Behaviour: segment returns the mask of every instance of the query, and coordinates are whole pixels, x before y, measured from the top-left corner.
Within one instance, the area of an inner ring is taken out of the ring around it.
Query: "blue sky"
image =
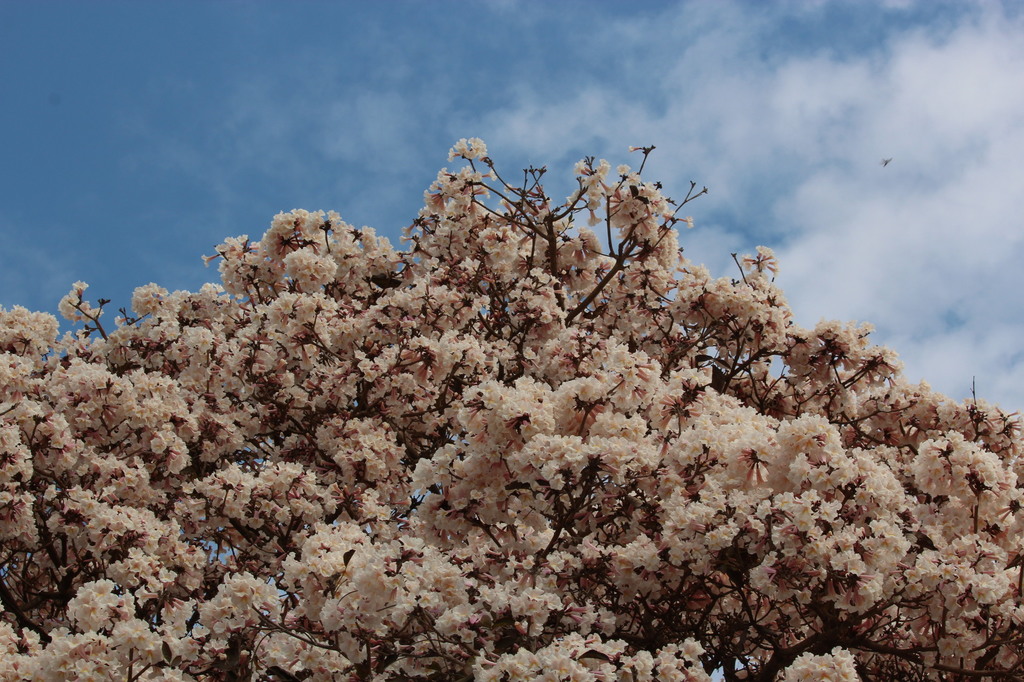
[[[1024,409],[1024,218],[1024,4],[998,1],[780,2],[455,2],[2,2],[0,10],[0,305],[52,311],[76,279],[90,283],[89,296],[111,298],[110,312],[128,304],[133,287],[154,281],[170,289],[195,289],[217,276],[200,261],[226,236],[262,234],[275,212],[297,208],[336,210],[351,224],[373,226],[396,243],[456,139],[479,135],[508,176],[528,165],[547,165],[552,196],[566,195],[573,163],[588,154],[630,164],[629,145],[657,145],[645,176],[663,181],[670,195],[682,196],[692,179],[711,192],[689,207],[698,227],[682,236],[687,256],[722,276],[736,274],[729,254],[763,244],[775,249],[783,265],[778,279],[802,325],[824,318],[872,322],[876,340],[898,350],[913,381],[923,379],[959,400],[969,396],[973,377],[980,397]]]

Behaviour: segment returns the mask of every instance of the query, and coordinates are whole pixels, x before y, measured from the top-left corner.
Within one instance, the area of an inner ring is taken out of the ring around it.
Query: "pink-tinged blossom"
[[[723,669],[744,680],[843,680],[1015,675],[1024,663],[1021,590],[1024,495],[1019,416],[978,400],[956,403],[902,377],[895,353],[870,343],[871,327],[824,320],[809,330],[798,325],[774,279],[779,267],[770,248],[737,258],[737,276],[717,278],[681,255],[682,206],[632,167],[586,158],[574,167],[575,188],[560,206],[544,192],[541,170],[528,171],[522,187],[504,183],[479,138],[460,140],[405,231],[401,248],[331,212],[296,210],[277,214],[261,238],[230,237],[214,251],[222,282],[190,293],[146,284],[109,329],[79,281],[58,307],[80,329],[59,339],[54,316],[0,307],[0,542],[4,559],[0,640],[0,680],[215,679],[707,680]]]
[[[801,654],[786,671],[782,678],[782,682],[859,682],[861,678],[857,673],[854,656],[850,652],[837,647],[827,654],[821,655],[815,655],[808,653]]]

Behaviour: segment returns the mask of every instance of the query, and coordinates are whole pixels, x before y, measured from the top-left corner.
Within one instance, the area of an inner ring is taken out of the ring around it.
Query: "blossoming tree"
[[[812,330],[798,327],[772,278],[777,264],[768,248],[741,260],[738,279],[716,279],[681,256],[675,211],[700,192],[675,203],[630,168],[587,159],[575,166],[577,189],[558,206],[542,189],[543,169],[529,169],[519,187],[500,177],[479,139],[454,146],[460,169],[441,171],[401,249],[335,215],[300,211],[277,215],[262,239],[230,238],[216,250],[223,285],[172,293],[152,284],[137,289],[129,311],[108,328],[78,282],[59,309],[83,328],[58,340],[57,319],[17,307],[0,315],[0,680],[691,680],[1020,679],[1024,672],[1021,446],[1016,416],[974,399],[958,404],[902,378],[893,352],[868,343],[868,328],[824,321]]]

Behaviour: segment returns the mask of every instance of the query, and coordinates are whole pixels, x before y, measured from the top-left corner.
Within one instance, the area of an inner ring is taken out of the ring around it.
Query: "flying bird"
[[[881,161],[881,165],[884,167],[888,165],[893,159],[891,157],[889,158],[883,158]]]

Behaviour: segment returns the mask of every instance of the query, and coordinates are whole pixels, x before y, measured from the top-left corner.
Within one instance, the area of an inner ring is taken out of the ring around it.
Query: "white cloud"
[[[1022,242],[1024,129],[1024,25],[1001,14],[997,5],[977,5],[954,23],[944,20],[887,34],[883,42],[865,51],[818,49],[802,53],[783,44],[766,50],[776,27],[770,14],[741,13],[734,5],[687,4],[645,26],[634,22],[595,36],[595,43],[614,45],[625,54],[651,53],[636,66],[640,83],[581,87],[552,103],[549,94],[523,89],[509,106],[487,118],[490,141],[567,161],[581,144],[622,161],[626,144],[653,143],[659,147],[648,167],[676,194],[692,176],[712,192],[691,209],[703,230],[702,211],[734,234],[683,236],[691,254],[710,257],[711,248],[768,242],[782,257],[781,283],[801,322],[813,325],[819,317],[866,320],[880,327],[875,340],[893,345],[904,356],[911,378],[929,378],[934,387],[965,398],[973,375],[978,377],[979,395],[1024,408],[1024,386],[1010,378],[1024,375],[1021,352],[1024,275],[1016,263]],[[674,49],[666,45],[665,36],[679,35]],[[630,93],[646,86],[647,96],[631,98]],[[883,157],[895,159],[885,168],[878,163]]]
[[[1024,46],[1019,25],[1011,31],[1005,23],[989,17],[959,28],[946,39],[936,41],[920,33],[893,40],[889,56],[860,95],[878,94],[876,103],[851,125],[844,155],[849,160],[858,149],[895,159],[888,167],[848,164],[805,178],[774,205],[779,219],[791,218],[795,232],[789,246],[780,252],[786,270],[783,282],[800,317],[808,323],[818,316],[859,318],[876,322],[883,337],[903,354],[911,378],[927,378],[939,388],[965,398],[972,376],[986,376],[979,383],[980,394],[1018,408],[1024,405],[1024,389],[1002,377],[1024,375],[1019,352],[1024,334],[1022,290],[1024,279],[1015,261],[1021,246],[1020,216],[1024,210],[1024,171],[1018,162],[1024,152],[1024,94],[1018,83],[1024,67]]]
[[[1024,387],[1010,378],[1024,374],[1020,352],[1023,277],[1014,260],[1022,242],[1024,126],[1024,25],[995,4],[891,3],[856,26],[829,24],[825,42],[815,35],[818,18],[856,3],[681,3],[627,12],[583,12],[568,22],[562,9],[515,12],[498,0],[479,31],[484,41],[450,41],[411,59],[401,48],[444,23],[373,27],[335,60],[310,47],[230,83],[212,104],[222,115],[200,141],[161,131],[162,161],[195,175],[227,205],[253,171],[288,188],[282,195],[328,201],[347,218],[389,230],[411,219],[448,146],[460,136],[483,136],[499,166],[511,176],[521,164],[549,165],[549,188],[556,197],[569,189],[570,164],[589,153],[636,165],[627,146],[655,144],[647,171],[679,199],[693,179],[711,191],[689,208],[699,228],[682,236],[687,255],[726,276],[735,273],[729,254],[765,243],[780,253],[780,281],[801,323],[812,324],[820,317],[871,321],[880,328],[876,338],[902,352],[912,378],[928,377],[936,387],[963,398],[971,376],[977,376],[981,395],[1024,408]],[[554,45],[542,33],[552,22],[573,32]]]

